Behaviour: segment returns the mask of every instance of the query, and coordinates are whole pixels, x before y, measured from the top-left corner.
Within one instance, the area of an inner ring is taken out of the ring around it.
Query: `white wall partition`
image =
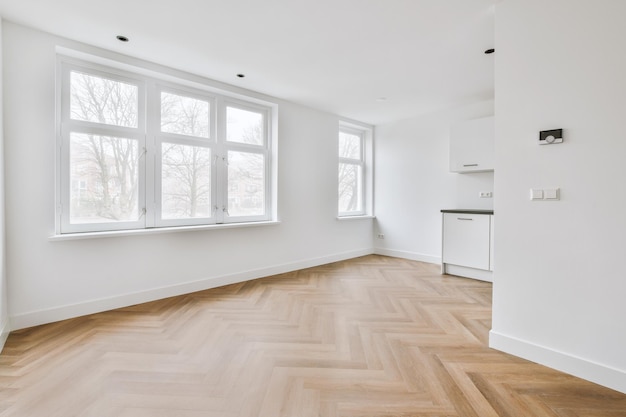
[[[337,194],[337,141],[338,117],[239,89],[96,49],[5,21],[3,34],[5,82],[6,210],[8,249],[7,255],[10,307],[13,328],[19,328],[116,307],[352,257],[372,252],[372,219],[341,221],[336,220]],[[48,238],[54,234],[55,110],[55,63],[57,46],[103,55],[134,65],[143,65],[241,94],[247,93],[278,104],[278,225],[75,240],[52,241]]]
[[[626,134],[624,121],[626,113],[626,30],[622,17],[626,16],[626,3],[621,0],[589,1],[553,0],[508,0],[498,4],[496,11],[496,146],[495,209],[496,213],[493,329],[491,335],[491,346],[591,380],[626,393],[626,281],[622,263],[626,249],[626,163]],[[561,201],[529,201],[530,188],[561,188]],[[564,143],[544,146],[538,144],[539,130],[564,128]]]

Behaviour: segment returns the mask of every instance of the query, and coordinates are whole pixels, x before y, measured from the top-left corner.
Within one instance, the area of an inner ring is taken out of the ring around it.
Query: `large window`
[[[57,195],[58,233],[70,233],[193,225],[263,221],[272,219],[271,175],[272,171],[270,129],[271,107],[224,96],[207,91],[140,75],[86,63],[60,59],[59,102],[58,190]]]
[[[342,124],[339,129],[338,140],[338,211],[339,217],[354,216],[359,216],[370,214],[371,188],[371,170],[368,170],[368,155],[371,147],[368,138],[370,134],[368,130]]]

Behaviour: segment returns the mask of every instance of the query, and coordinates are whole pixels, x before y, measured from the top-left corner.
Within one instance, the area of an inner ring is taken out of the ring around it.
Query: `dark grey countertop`
[[[495,211],[491,210],[469,209],[442,209],[441,212],[444,213],[457,213],[472,214],[476,214],[493,215]]]

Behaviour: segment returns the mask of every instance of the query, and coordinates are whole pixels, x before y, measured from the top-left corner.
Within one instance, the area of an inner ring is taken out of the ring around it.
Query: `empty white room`
[[[0,279],[0,416],[23,417],[233,417],[238,416],[409,417],[626,417],[626,276],[617,266],[626,252],[626,131],[626,2],[619,0],[146,0],[97,2],[81,0],[0,0]]]

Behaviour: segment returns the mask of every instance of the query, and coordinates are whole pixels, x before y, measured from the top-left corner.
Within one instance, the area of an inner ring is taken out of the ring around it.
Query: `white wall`
[[[7,260],[11,319],[14,329],[216,285],[343,259],[372,252],[372,220],[336,221],[337,117],[285,102],[274,100],[279,104],[278,149],[279,225],[272,226],[68,241],[48,241],[54,231],[55,61],[55,46],[77,47],[92,52],[91,48],[5,21],[3,27],[5,106]]]
[[[626,253],[626,53],[626,2],[619,0],[590,1],[584,0],[508,0],[498,4],[496,11],[496,147],[495,208],[496,213],[493,329],[491,336],[492,346],[626,392],[626,279],[622,264]],[[559,202],[529,202],[529,188],[560,187],[563,193]],[[565,142],[559,145],[537,146],[538,131],[553,128],[565,128]]]
[[[460,208],[493,209],[493,199],[478,199],[478,191],[493,191],[493,173],[458,174],[449,172],[449,136],[450,126],[461,121],[493,115],[493,101],[487,101],[376,127],[376,143],[375,147],[376,163],[375,178],[376,233],[385,234],[384,240],[374,239],[377,253],[435,263],[439,263],[441,255],[441,209]]]
[[[2,350],[10,329],[8,308],[6,271],[5,252],[5,226],[4,215],[5,211],[4,196],[4,156],[3,101],[1,98],[3,90],[2,63],[2,22],[0,18],[0,351]]]

